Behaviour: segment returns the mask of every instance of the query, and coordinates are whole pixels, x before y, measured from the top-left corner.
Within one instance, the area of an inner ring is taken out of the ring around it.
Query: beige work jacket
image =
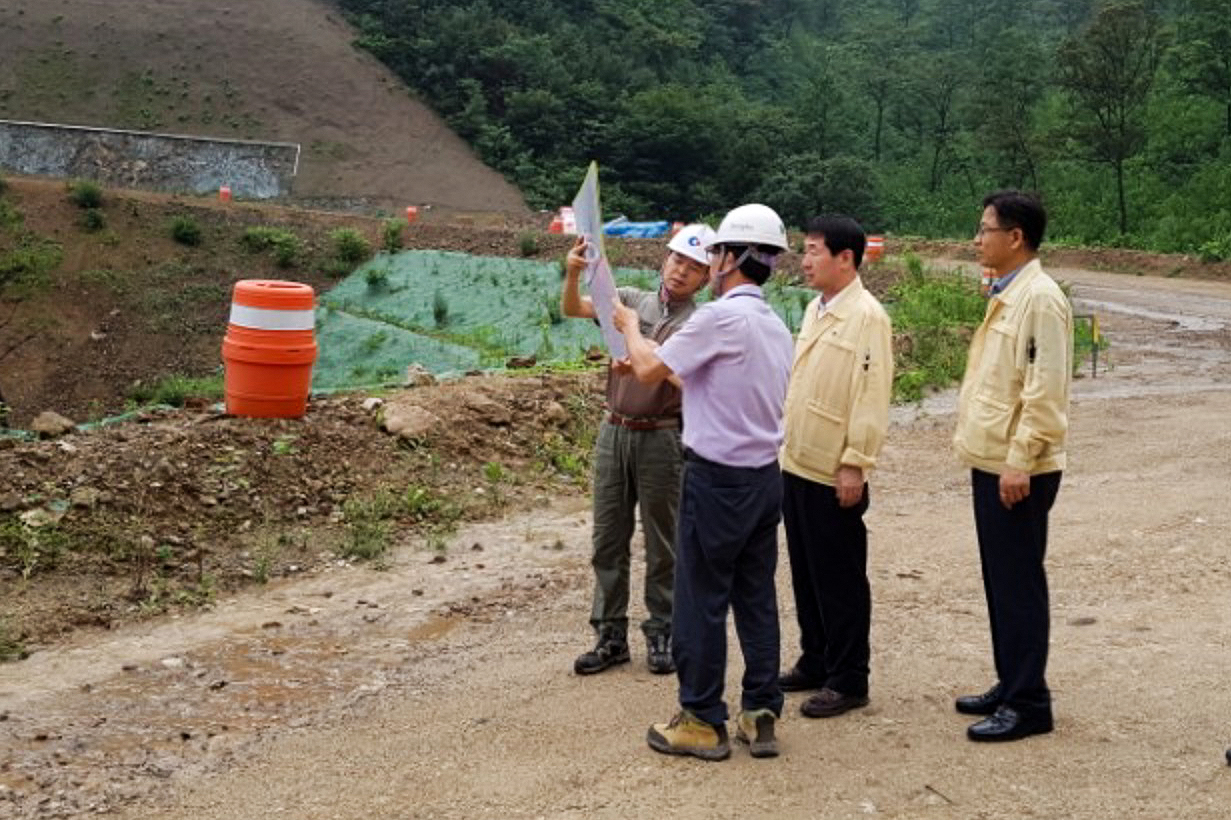
[[[878,300],[856,278],[818,315],[819,296],[809,304],[798,336],[785,409],[785,437],[781,455],[781,468],[803,478],[833,486],[839,466],[850,465],[869,471],[874,467],[886,437],[893,376],[892,333],[890,319]]]
[[[1035,259],[1023,266],[1004,292],[991,298],[982,324],[973,335],[960,394],[954,445],[960,460],[972,467],[999,475],[1007,466],[1033,475],[1065,469],[1070,386],[1073,369],[1073,311],[1066,295]]]

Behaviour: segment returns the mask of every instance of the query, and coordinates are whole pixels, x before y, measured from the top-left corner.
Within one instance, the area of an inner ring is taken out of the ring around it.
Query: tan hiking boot
[[[725,725],[714,726],[699,719],[687,710],[682,710],[667,723],[652,724],[647,734],[647,743],[655,750],[666,754],[689,755],[711,761],[725,760],[730,754],[730,746]]]
[[[750,753],[754,757],[776,757],[779,753],[775,732],[776,717],[770,709],[741,711],[737,719],[736,740],[748,744]]]

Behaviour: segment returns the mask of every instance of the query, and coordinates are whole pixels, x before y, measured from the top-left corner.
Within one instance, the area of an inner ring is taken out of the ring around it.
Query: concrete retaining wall
[[[215,192],[223,185],[229,186],[235,198],[264,199],[288,195],[297,170],[300,146],[292,143],[267,143],[0,120],[0,169],[23,174],[95,179],[105,186],[201,194]]]

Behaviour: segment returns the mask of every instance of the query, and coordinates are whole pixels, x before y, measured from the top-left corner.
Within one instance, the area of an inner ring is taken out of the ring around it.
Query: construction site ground
[[[805,720],[791,695],[780,728],[782,757],[756,761],[740,749],[724,764],[661,757],[645,747],[645,729],[675,711],[674,680],[648,674],[639,640],[632,663],[588,679],[572,674],[572,658],[589,646],[589,512],[584,478],[548,467],[582,422],[598,418],[599,372],[477,377],[383,397],[426,407],[449,422],[410,448],[377,429],[358,395],[321,399],[301,423],[222,418],[203,408],[147,417],[94,433],[9,447],[0,456],[25,487],[90,486],[133,514],[158,543],[174,546],[166,575],[190,579],[201,562],[235,582],[217,587],[212,603],[142,612],[140,598],[103,610],[89,605],[140,579],[86,568],[43,589],[6,575],[3,609],[23,625],[31,655],[0,667],[0,817],[75,817],[102,811],[121,818],[716,817],[1226,817],[1231,777],[1221,752],[1231,740],[1231,687],[1227,687],[1231,509],[1231,283],[1102,272],[1069,267],[1058,254],[1052,271],[1071,284],[1077,310],[1096,313],[1111,343],[1093,376],[1088,361],[1075,382],[1070,463],[1052,519],[1049,559],[1053,621],[1050,681],[1056,699],[1056,733],[991,748],[968,742],[951,698],[986,687],[993,677],[966,475],[949,453],[953,391],[895,409],[889,444],[872,484],[870,573],[874,598],[871,704],[836,720]],[[431,531],[406,518],[395,520],[393,553],[380,567],[336,559],[341,499],[384,485],[423,487],[463,508],[458,529]],[[265,584],[241,583],[261,545],[228,565],[191,526],[203,504],[213,510],[218,531],[285,529]],[[778,577],[785,663],[792,662],[797,635],[784,559]],[[727,699],[736,704],[741,666],[733,633]],[[240,463],[247,488],[207,483]]]

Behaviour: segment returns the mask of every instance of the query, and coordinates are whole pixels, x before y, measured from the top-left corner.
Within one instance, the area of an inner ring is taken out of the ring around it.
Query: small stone
[[[45,411],[34,418],[31,424],[31,431],[36,433],[43,438],[56,438],[72,431],[76,426],[75,422],[53,411]]]
[[[362,409],[367,412],[371,413],[383,406],[385,402],[384,399],[377,397],[369,397],[362,402]]]
[[[100,493],[97,489],[90,487],[77,487],[71,492],[69,500],[70,505],[77,508],[93,508],[98,504]]]
[[[428,386],[436,384],[436,377],[422,365],[418,363],[413,363],[407,367],[403,386],[410,387]]]

